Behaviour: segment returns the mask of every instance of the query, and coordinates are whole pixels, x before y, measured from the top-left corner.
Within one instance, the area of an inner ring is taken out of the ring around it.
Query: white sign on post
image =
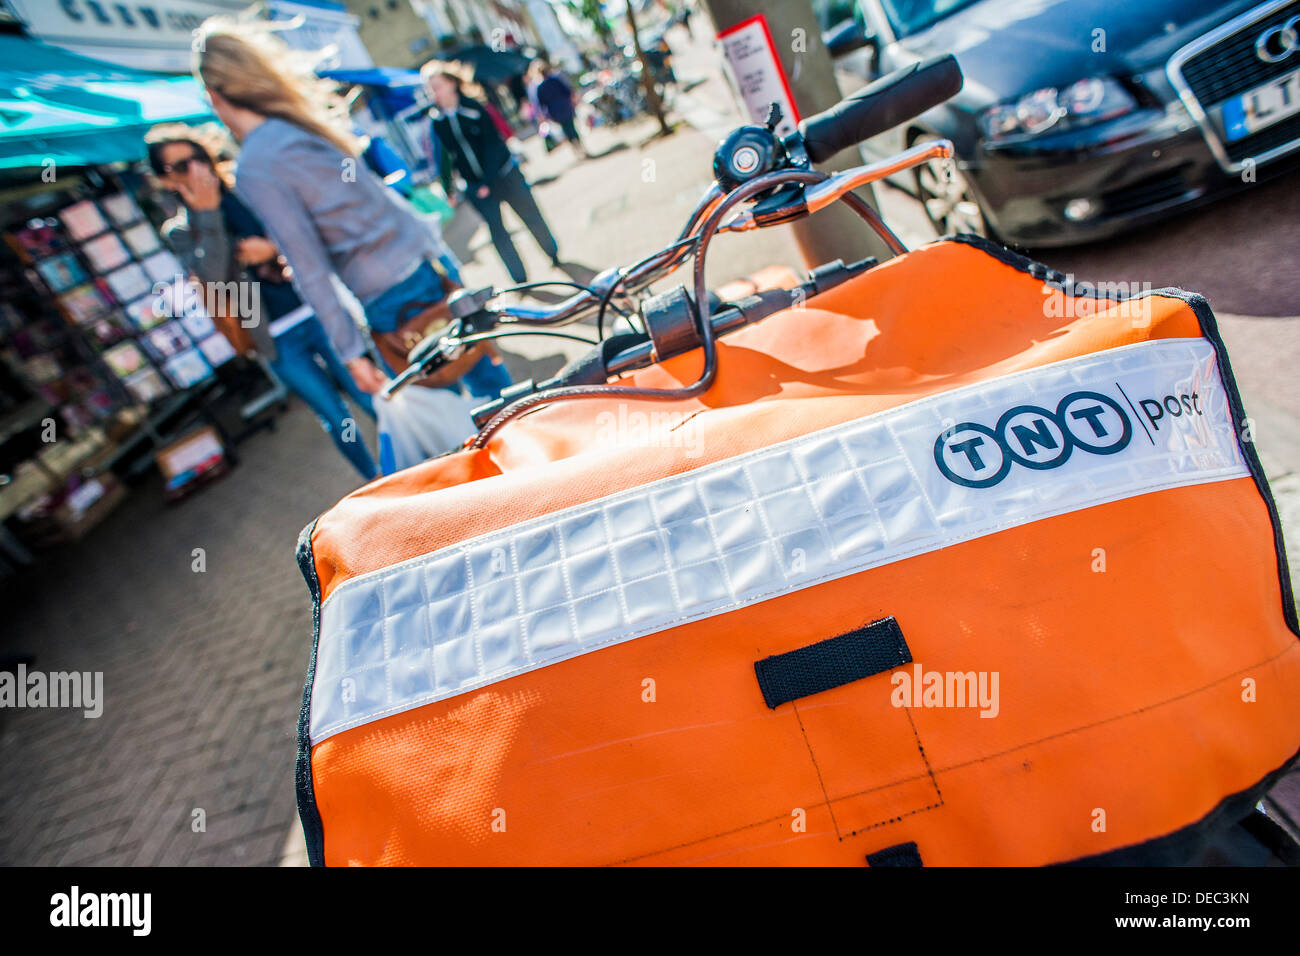
[[[782,137],[794,131],[800,118],[773,42],[765,15],[758,14],[719,33],[718,38],[738,92],[755,124],[766,124],[770,104],[774,102],[779,105],[782,117],[775,131]]]

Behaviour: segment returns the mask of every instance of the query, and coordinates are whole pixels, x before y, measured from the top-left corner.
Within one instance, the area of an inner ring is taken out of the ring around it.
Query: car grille
[[[1183,84],[1207,116],[1201,123],[1203,134],[1222,165],[1235,173],[1249,158],[1264,160],[1300,146],[1300,117],[1289,118],[1232,143],[1223,141],[1214,110],[1228,100],[1281,76],[1300,68],[1300,51],[1276,63],[1266,63],[1256,55],[1255,44],[1262,33],[1300,14],[1300,0],[1296,0],[1278,8],[1176,64],[1171,64],[1170,74],[1176,85]]]
[[[1256,56],[1255,44],[1259,36],[1266,30],[1283,23],[1300,12],[1300,0],[1278,11],[1192,57],[1182,67],[1183,78],[1203,106],[1209,108],[1256,87],[1273,78],[1300,68],[1300,55],[1295,54],[1277,63],[1265,63]]]
[[[1147,208],[1180,200],[1188,194],[1189,189],[1181,168],[1153,176],[1131,185],[1101,195],[1103,214],[1108,217],[1131,214]]]

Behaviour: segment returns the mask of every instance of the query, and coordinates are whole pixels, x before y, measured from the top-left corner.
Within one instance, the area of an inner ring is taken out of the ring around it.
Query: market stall
[[[30,547],[79,537],[124,495],[123,483],[156,467],[165,474],[168,495],[180,495],[233,462],[234,438],[223,426],[213,404],[246,381],[249,369],[205,310],[203,296],[192,295],[181,265],[158,234],[161,218],[136,167],[145,154],[143,134],[156,122],[210,119],[193,80],[137,72],[72,55],[21,37],[0,36],[0,364],[0,566],[30,560]]]

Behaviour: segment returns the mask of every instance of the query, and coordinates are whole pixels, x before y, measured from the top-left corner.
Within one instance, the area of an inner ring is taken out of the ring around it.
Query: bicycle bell
[[[779,105],[774,103],[770,105],[767,125],[748,125],[737,128],[721,141],[715,151],[713,162],[713,170],[716,182],[729,193],[743,183],[781,167],[786,161],[786,149],[774,131],[782,116]]]

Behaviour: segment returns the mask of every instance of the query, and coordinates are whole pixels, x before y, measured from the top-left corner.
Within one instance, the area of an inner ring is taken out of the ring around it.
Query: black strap
[[[888,847],[866,856],[866,861],[869,867],[922,867],[923,865],[917,844],[913,841]]]
[[[844,634],[796,650],[757,661],[754,666],[759,685],[768,708],[775,708],[784,703],[822,692],[912,662],[912,656],[897,621],[889,617]]]

